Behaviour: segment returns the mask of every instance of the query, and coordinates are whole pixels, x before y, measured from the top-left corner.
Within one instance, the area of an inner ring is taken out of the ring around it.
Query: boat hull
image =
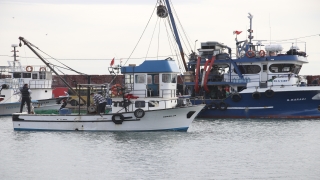
[[[192,103],[195,104],[206,103],[207,107],[197,115],[198,118],[251,118],[274,119],[320,119],[320,113],[319,109],[320,103],[320,90],[315,88],[301,88],[301,89],[289,91],[279,90],[274,93],[273,97],[267,97],[263,91],[260,92],[260,98],[255,100],[252,96],[253,92],[241,93],[240,92],[241,98],[240,102],[235,102],[229,97],[222,101],[227,104],[227,109],[218,108],[211,108],[210,105],[214,101],[219,107],[220,100],[192,100]]]
[[[35,102],[32,102],[32,104],[34,108],[34,112],[37,114],[41,114],[45,112],[48,112],[49,110],[53,112],[58,112],[61,105],[57,104],[56,103],[56,99],[48,99],[44,100],[39,100]],[[11,103],[0,103],[0,116],[10,116],[14,113],[16,113],[20,112],[20,108],[21,104],[20,102],[15,102]],[[27,109],[28,108],[24,107],[23,109],[26,113]]]
[[[145,111],[145,115],[141,118],[136,118],[133,112],[124,113],[118,114],[114,113],[101,115],[39,115],[21,114],[19,113],[13,114],[13,124],[14,130],[49,131],[166,131],[170,130],[175,131],[187,131],[191,123],[204,106],[203,104],[198,106],[191,106],[183,108],[175,108],[149,111]],[[120,123],[121,114],[124,120]]]

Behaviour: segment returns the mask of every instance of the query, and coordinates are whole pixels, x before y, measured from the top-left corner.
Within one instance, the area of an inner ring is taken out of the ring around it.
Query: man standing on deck
[[[105,111],[105,108],[107,103],[106,98],[105,98],[101,95],[96,93],[96,94],[94,93],[92,93],[90,94],[93,99],[93,100],[95,104],[96,106],[97,104],[97,112],[98,114],[103,113],[104,115]]]
[[[25,103],[27,104],[28,114],[30,114],[30,107],[31,101],[30,97],[31,91],[28,87],[28,84],[24,84],[24,85],[20,90],[22,100],[21,98],[20,114],[21,112],[22,114],[22,110]]]

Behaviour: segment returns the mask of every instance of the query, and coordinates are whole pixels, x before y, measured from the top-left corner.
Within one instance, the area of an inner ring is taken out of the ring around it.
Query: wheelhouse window
[[[177,81],[177,75],[176,74],[172,74],[171,79],[171,83],[176,83]]]
[[[291,72],[295,74],[299,74],[299,73],[301,69],[302,65],[296,65],[292,68]]]
[[[39,79],[46,79],[46,72],[39,72]]]
[[[22,73],[22,77],[25,78],[31,78],[31,73]]]
[[[171,74],[162,74],[162,82],[165,83],[170,83],[171,81]]]
[[[301,68],[301,66],[300,65],[290,64],[273,64],[269,66],[269,68],[270,72],[277,73],[288,73],[290,72],[298,74]]]
[[[125,83],[128,84],[132,84],[133,82],[133,75],[125,75]]]
[[[21,78],[21,73],[13,73],[13,78]]]
[[[152,84],[152,75],[147,75],[147,84]]]
[[[238,66],[241,73],[242,74],[257,74],[261,72],[261,67],[258,65],[242,65]],[[234,71],[237,75],[238,74],[235,68]]]
[[[175,74],[162,74],[162,82],[165,83],[176,83],[177,77],[177,75]]]
[[[126,74],[125,77],[125,87],[129,90],[133,90],[134,76],[132,75]]]
[[[159,75],[155,75],[154,78],[154,84],[159,84]]]
[[[32,79],[38,79],[38,74],[37,73],[33,73],[32,75]]]
[[[139,75],[135,75],[135,83],[145,83],[146,82],[145,75],[143,74]]]

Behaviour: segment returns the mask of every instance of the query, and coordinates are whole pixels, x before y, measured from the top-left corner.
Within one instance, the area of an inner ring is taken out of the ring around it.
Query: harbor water
[[[118,180],[127,179],[239,179],[260,179],[315,180],[320,179],[320,120],[240,120],[236,119],[222,120],[208,120],[198,119],[194,121],[187,132],[58,132],[28,131],[24,132],[13,131],[11,117],[0,117],[0,179],[4,180],[25,179],[23,180],[80,179],[114,179]]]

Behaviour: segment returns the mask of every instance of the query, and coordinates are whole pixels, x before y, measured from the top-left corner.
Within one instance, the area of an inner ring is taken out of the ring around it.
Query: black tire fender
[[[112,117],[112,121],[116,124],[122,124],[123,120],[124,120],[124,116],[121,114],[114,114]],[[116,117],[119,117],[119,119],[116,119]]]
[[[254,93],[253,91],[252,98],[255,99],[260,99],[261,95],[260,92],[256,91]]]
[[[218,104],[214,102],[212,102],[208,105],[208,109],[214,110],[218,108]]]
[[[269,89],[265,91],[265,93],[266,97],[270,98],[274,96],[274,91],[271,89]]]
[[[219,105],[219,109],[223,111],[226,110],[228,106],[227,103],[223,102],[220,102]]]
[[[240,94],[239,93],[235,93],[231,95],[231,99],[235,102],[239,102],[242,98]]]

